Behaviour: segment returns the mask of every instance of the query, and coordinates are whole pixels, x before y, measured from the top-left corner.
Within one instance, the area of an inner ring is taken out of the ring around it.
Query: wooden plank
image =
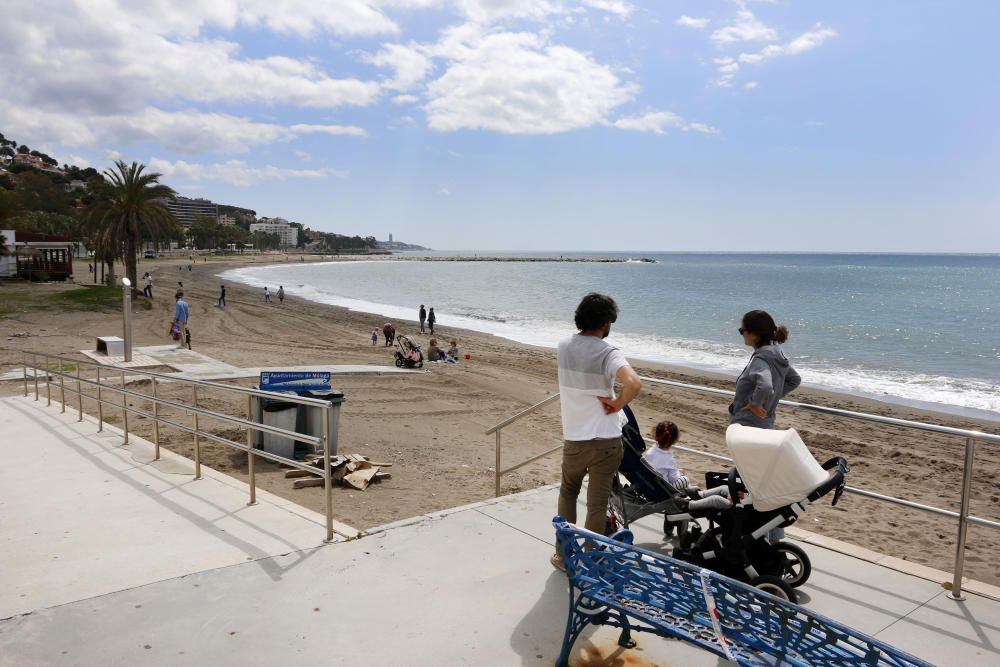
[[[322,474],[322,470],[318,470],[317,473],[313,473],[304,470],[298,469],[292,469],[287,471],[286,470],[284,477],[287,478],[314,477],[318,474]]]
[[[307,478],[305,479],[296,479],[293,484],[293,489],[298,489],[308,487],[323,486],[326,481],[322,478]]]
[[[371,482],[374,477],[378,472],[378,468],[365,468],[353,472],[345,476],[342,481],[344,485],[352,487],[359,490],[365,490]]]
[[[391,479],[392,477],[391,473],[377,472],[374,477],[373,481],[377,482]]]
[[[391,467],[393,464],[389,462],[381,462],[369,461],[373,467]]]

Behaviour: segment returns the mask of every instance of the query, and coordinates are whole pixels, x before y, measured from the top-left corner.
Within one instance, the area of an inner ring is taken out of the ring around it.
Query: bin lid
[[[305,397],[328,401],[333,404],[338,404],[342,403],[346,400],[343,391],[331,389],[332,390],[306,390],[298,392],[299,395]]]
[[[295,402],[267,397],[258,397],[263,411],[268,412],[277,412],[279,411],[298,408],[300,404]],[[295,391],[281,391],[272,393],[278,393],[292,395],[296,395]]]

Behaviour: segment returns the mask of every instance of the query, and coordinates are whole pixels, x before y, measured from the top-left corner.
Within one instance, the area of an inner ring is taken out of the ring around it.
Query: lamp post
[[[129,363],[132,359],[132,318],[131,295],[131,281],[126,277],[122,277],[121,282],[123,289],[123,323],[124,333],[123,337],[124,341],[124,361]]]

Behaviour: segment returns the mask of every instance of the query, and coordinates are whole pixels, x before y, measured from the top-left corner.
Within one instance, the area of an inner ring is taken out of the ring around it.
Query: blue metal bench
[[[556,666],[567,667],[572,645],[589,624],[621,628],[619,646],[634,648],[631,631],[646,632],[687,641],[741,665],[787,665],[795,667],[818,665],[899,667],[932,666],[926,662],[821,615],[714,572],[633,546],[631,532],[623,530],[608,538],[577,527],[556,516],[553,521],[557,538],[565,559],[569,583],[570,607],[563,647]]]

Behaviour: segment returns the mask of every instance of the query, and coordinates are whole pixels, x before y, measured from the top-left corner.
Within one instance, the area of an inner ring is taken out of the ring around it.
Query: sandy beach
[[[392,479],[362,492],[337,487],[333,500],[336,519],[363,528],[483,499],[493,495],[494,438],[483,434],[488,427],[556,391],[555,351],[453,328],[441,321],[436,337],[443,342],[454,338],[471,359],[458,365],[426,365],[426,373],[406,376],[346,377],[335,380],[347,399],[341,417],[340,450],[392,462]],[[246,262],[235,258],[210,258],[189,268],[186,260],[158,260],[140,264],[139,272],[150,271],[154,279],[153,308],[135,313],[135,345],[164,345],[173,310],[173,292],[180,279],[191,307],[193,349],[236,366],[328,364],[392,364],[392,350],[371,343],[369,332],[385,318],[305,301],[288,292],[284,304],[265,304],[257,289],[227,282],[228,309],[216,308],[220,272]],[[963,451],[961,439],[782,408],[778,426],[796,428],[819,461],[841,454],[850,461],[849,485],[954,510],[958,509]],[[832,509],[828,498],[810,509],[797,526],[884,553],[947,570],[953,562],[957,524],[952,520],[848,494]],[[0,372],[18,369],[21,351],[42,351],[83,358],[77,350],[93,347],[94,335],[120,333],[120,317],[113,312],[49,310],[0,314]],[[655,422],[668,417],[680,425],[683,445],[725,455],[726,398],[647,384],[633,408],[647,433]],[[789,397],[798,401],[1000,434],[1000,424],[804,388]],[[562,440],[557,403],[504,430],[503,467],[555,446]],[[972,497],[972,514],[1000,520],[1000,454],[987,444],[978,447]],[[971,526],[966,557],[968,577],[1000,584],[990,554],[1000,547],[1000,532]],[[263,461],[257,465],[259,486],[322,512],[322,489],[294,489],[278,467]],[[559,481],[559,458],[556,454],[504,478],[504,493]],[[729,389],[731,377],[635,361],[639,374]],[[247,468],[246,456],[221,445],[203,444],[203,463],[245,480]],[[724,469],[706,459],[681,452],[677,458],[693,479],[703,479],[704,471]],[[193,449],[190,435],[164,428],[160,440],[166,447],[190,457]],[[207,407],[240,415],[243,405],[220,394],[206,396]],[[419,334],[416,321],[393,321],[398,333],[409,334],[425,346],[430,336]],[[133,431],[149,437],[152,426],[137,418],[129,420]],[[20,382],[3,382],[0,393],[10,395],[22,391]],[[243,432],[218,426],[218,432],[239,441]],[[282,255],[258,258],[261,264],[283,260]],[[40,285],[31,289],[56,290],[73,287]],[[2,285],[0,291],[21,289],[25,286]]]

